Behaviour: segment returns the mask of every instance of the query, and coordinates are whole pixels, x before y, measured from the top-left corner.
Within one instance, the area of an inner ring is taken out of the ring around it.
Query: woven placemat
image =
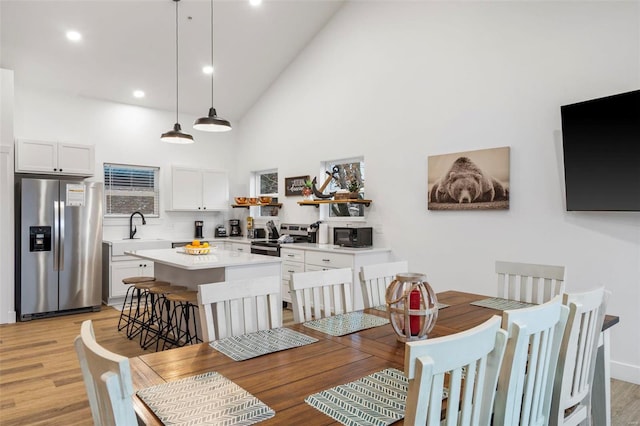
[[[236,361],[240,361],[271,353],[305,345],[317,342],[317,339],[295,331],[285,328],[278,328],[274,329],[264,330],[243,335],[225,338],[211,342],[210,346],[215,349]]]
[[[469,303],[472,305],[494,309],[499,310],[507,310],[520,309],[530,307],[535,305],[530,303],[512,300],[501,298],[493,297]]]
[[[352,312],[341,314],[310,321],[303,323],[304,326],[334,336],[340,336],[366,329],[384,325],[389,323],[388,319],[361,312]]]
[[[233,382],[216,372],[210,372],[140,390],[137,394],[162,422],[165,425],[200,425],[204,424],[227,425],[250,425],[275,416],[275,411]]]
[[[342,385],[308,396],[305,402],[325,414],[344,425],[355,426],[363,426],[374,425],[379,426],[388,425],[403,418],[405,411],[408,382],[402,371],[390,368],[374,373],[352,382]]]

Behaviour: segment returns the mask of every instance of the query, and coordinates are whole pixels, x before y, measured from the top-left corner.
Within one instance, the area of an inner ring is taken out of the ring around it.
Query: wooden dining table
[[[277,413],[262,424],[289,425],[293,424],[320,425],[340,424],[304,402],[305,398],[310,395],[363,377],[387,368],[404,369],[404,343],[398,341],[390,324],[364,330],[343,336],[332,336],[306,327],[302,324],[294,324],[287,327],[318,339],[315,343],[265,355],[243,361],[235,361],[204,343],[143,355],[130,359],[133,381],[136,390],[212,371],[218,372],[262,401]],[[469,303],[488,298],[486,296],[456,291],[445,291],[437,295],[438,301],[450,306],[440,309],[435,327],[429,334],[429,339],[454,334],[471,328],[482,323],[494,315],[502,315],[502,311],[476,306]],[[162,424],[142,400],[134,395],[134,406],[139,417],[148,425],[158,425]],[[618,317],[607,315],[602,330],[607,330],[619,321]],[[386,318],[387,312],[376,309],[365,309],[366,313]],[[394,424],[402,425],[404,421],[400,420]]]

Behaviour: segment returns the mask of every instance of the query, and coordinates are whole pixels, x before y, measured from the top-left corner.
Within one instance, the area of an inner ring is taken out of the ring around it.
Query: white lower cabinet
[[[250,253],[250,242],[242,242],[234,241],[232,242],[228,242],[227,245],[227,249],[232,251],[246,253]]]
[[[280,255],[282,259],[282,289],[281,294],[283,302],[287,302],[291,303],[290,288],[291,274],[305,271],[305,266],[304,262],[305,258],[305,251],[300,249],[282,248],[281,249]]]
[[[391,261],[391,251],[384,249],[375,249],[370,251],[366,250],[359,251],[352,253],[338,253],[328,250],[324,251],[320,250],[304,250],[304,271],[314,271],[343,268],[351,268],[353,272],[352,289],[352,299],[356,310],[363,309],[364,307],[361,285],[359,277],[360,268],[365,265],[389,262]],[[283,282],[285,278],[285,271],[284,266],[287,260],[283,260]]]
[[[305,270],[309,271],[344,268],[353,268],[354,262],[354,255],[326,252],[310,251],[306,254],[305,261]]]
[[[111,268],[111,292],[110,296],[113,298],[119,297],[124,298],[125,295],[129,286],[122,283],[123,278],[139,276],[154,276],[154,263],[150,261],[117,261],[112,263]]]
[[[125,296],[129,286],[124,284],[122,280],[127,277],[144,276],[154,277],[154,262],[123,254],[123,250],[119,248],[115,252],[111,243],[107,242],[103,242],[102,247],[102,299],[105,304],[112,306],[121,307],[124,301]],[[143,244],[145,249],[152,249],[171,248],[171,241],[160,240],[151,243],[148,241],[138,243]]]

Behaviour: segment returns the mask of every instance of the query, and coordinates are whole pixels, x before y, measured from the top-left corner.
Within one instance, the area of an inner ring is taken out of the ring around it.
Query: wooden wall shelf
[[[258,207],[266,207],[271,206],[280,208],[282,207],[282,203],[270,203],[268,204],[232,204],[231,207],[234,208],[241,208]]]
[[[350,199],[330,200],[311,200],[299,201],[298,204],[302,206],[314,206],[317,208],[321,204],[342,204],[346,203],[359,204],[364,204],[367,208],[371,204],[372,200],[360,199]]]

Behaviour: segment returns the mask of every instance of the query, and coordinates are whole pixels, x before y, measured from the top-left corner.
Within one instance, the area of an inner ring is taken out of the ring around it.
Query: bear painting
[[[491,149],[429,157],[429,171],[428,210],[452,210],[509,209],[509,147]]]

